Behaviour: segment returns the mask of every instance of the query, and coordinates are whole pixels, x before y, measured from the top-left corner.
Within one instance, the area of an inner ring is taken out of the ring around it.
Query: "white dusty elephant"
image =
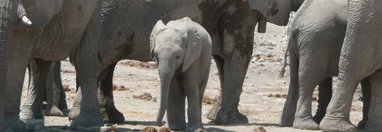
[[[170,129],[175,130],[185,130],[185,129],[193,131],[199,128],[203,128],[202,121],[202,115],[201,111],[203,95],[207,84],[209,74],[212,50],[212,44],[211,39],[207,31],[200,25],[194,22],[190,18],[186,17],[181,19],[170,21],[165,25],[160,19],[155,25],[150,36],[150,47],[153,59],[157,62],[161,85],[161,98],[159,111],[157,121],[158,125],[162,124],[162,119],[167,109],[167,115],[172,115],[167,118]],[[185,98],[187,98],[188,107],[187,108],[188,126],[186,123]]]
[[[253,37],[254,29],[257,23],[264,23],[264,16],[256,10],[250,8],[250,4],[256,4],[256,1],[250,0],[239,1],[225,0],[214,1],[206,0],[169,0],[147,1],[125,1],[109,0],[104,2],[101,6],[105,8],[94,16],[92,21],[89,25],[83,43],[74,56],[83,98],[82,99],[80,111],[75,113],[88,113],[73,120],[73,123],[85,122],[88,123],[94,122],[86,117],[97,117],[98,121],[98,113],[97,94],[96,89],[98,85],[98,79],[120,60],[125,59],[131,59],[145,61],[150,61],[149,40],[149,34],[156,21],[161,19],[166,23],[171,20],[181,18],[187,16],[202,25],[208,31],[211,36],[213,45],[212,53],[217,65],[220,77],[222,90],[221,93],[221,102],[212,109],[209,117],[216,124],[239,124],[248,123],[247,117],[239,112],[238,105],[244,79],[252,53],[253,45]],[[287,14],[286,17],[289,17],[289,13],[299,7],[302,2],[298,0],[288,0],[285,4],[281,4],[271,9],[278,11],[267,16],[276,20],[276,16]],[[283,19],[279,21],[286,23],[289,19]],[[259,25],[260,29],[264,29],[264,25]],[[279,2],[282,0],[274,0]]]
[[[338,88],[333,89],[333,95],[327,109],[327,112],[320,124],[320,128],[325,131],[357,131],[350,121],[349,118],[353,96],[358,83],[365,77],[370,76],[371,89],[371,100],[367,123],[365,127],[366,131],[382,131],[382,114],[381,112],[382,108],[381,104],[382,96],[382,71],[381,73],[382,64],[382,1],[378,0],[349,0],[348,7],[348,20],[345,38],[343,44],[339,63]]]
[[[0,5],[1,9],[8,12],[0,12],[5,13],[1,17],[0,28],[4,35],[4,41],[0,42],[8,45],[6,52],[1,49],[0,54],[7,53],[0,60],[5,60],[8,62],[3,64],[7,64],[9,74],[2,75],[3,79],[0,82],[7,81],[5,88],[4,97],[1,101],[5,101],[4,108],[4,118],[0,118],[5,122],[0,124],[4,126],[5,131],[24,131],[26,124],[28,129],[39,129],[44,125],[42,119],[43,114],[34,114],[37,113],[42,113],[42,109],[41,105],[34,105],[37,107],[24,107],[25,112],[19,116],[20,110],[20,104],[21,92],[26,68],[30,59],[34,59],[36,65],[35,74],[36,72],[35,80],[43,80],[47,79],[47,72],[51,61],[63,60],[75,51],[81,40],[83,34],[92,14],[98,5],[98,0],[11,0],[1,0]],[[37,97],[44,97],[40,89],[46,85],[45,81],[38,81],[34,86],[36,90]],[[25,23],[16,25],[15,22],[16,18]],[[43,99],[36,98],[38,101]],[[36,122],[33,119],[40,120]],[[98,123],[102,124],[103,122]]]
[[[290,84],[287,99],[285,103],[281,120],[281,126],[293,126],[294,128],[307,129],[319,129],[319,123],[325,115],[327,106],[332,96],[332,77],[338,75],[338,64],[342,45],[346,30],[347,16],[347,1],[339,0],[322,0],[318,1],[312,0],[306,0],[296,14],[294,19],[291,21],[288,33],[288,46],[290,65]],[[368,109],[370,101],[370,84],[368,78],[367,78],[362,81],[362,89],[364,105],[364,109],[363,120],[359,123],[359,127],[363,127],[366,122],[367,118]],[[317,111],[314,117],[312,117],[312,103],[311,105],[313,90],[319,84],[318,105]]]

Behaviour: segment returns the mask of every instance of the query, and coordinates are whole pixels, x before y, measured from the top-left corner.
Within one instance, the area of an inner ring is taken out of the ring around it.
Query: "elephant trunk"
[[[157,118],[157,125],[161,126],[163,118],[167,108],[169,95],[169,91],[171,86],[171,82],[175,72],[175,65],[167,65],[171,63],[168,63],[163,61],[159,63],[158,71],[159,73],[161,85],[161,98],[159,110]]]
[[[8,65],[10,53],[10,44],[13,27],[14,21],[14,16],[16,16],[18,2],[20,2],[17,0],[1,0],[0,3],[0,93],[3,95],[0,95],[0,131],[4,131],[4,109],[5,105],[4,102],[5,90],[7,86],[7,81]]]

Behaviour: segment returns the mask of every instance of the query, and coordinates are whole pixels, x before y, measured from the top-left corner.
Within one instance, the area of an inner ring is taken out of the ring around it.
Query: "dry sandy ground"
[[[255,128],[264,127],[266,131],[271,132],[304,131],[286,127],[279,127],[279,123],[283,106],[287,92],[289,84],[289,66],[284,78],[279,78],[279,72],[283,64],[285,50],[287,46],[286,39],[286,27],[281,27],[269,24],[266,34],[255,33],[255,42],[253,54],[254,57],[251,62],[246,76],[240,101],[239,110],[249,117],[249,124],[236,126],[222,126],[212,125],[206,117],[208,110],[213,106],[210,104],[203,104],[203,121],[208,131],[251,131]],[[116,106],[125,116],[126,122],[122,124],[114,124],[118,131],[139,131],[148,126],[152,126],[155,120],[158,107],[159,107],[159,82],[157,70],[151,66],[155,63],[151,62],[148,64],[135,61],[124,60],[117,65],[114,76],[114,84],[119,87],[122,86],[126,89],[114,91]],[[71,106],[75,97],[75,72],[73,67],[65,60],[62,65],[63,85],[69,85],[71,91],[66,92],[67,96],[68,106]],[[210,78],[206,90],[205,95],[213,99],[218,96],[220,89],[216,66],[212,59],[212,66],[210,74]],[[58,131],[64,129],[70,123],[66,117],[45,117],[45,124],[50,131]],[[362,105],[360,101],[354,100],[351,116],[352,123],[356,123],[362,118]],[[148,92],[153,97],[149,100],[146,100],[134,98],[134,96],[138,96]],[[318,102],[314,101],[312,108],[314,114]],[[23,91],[23,99],[26,99],[26,90]],[[318,94],[315,91],[315,96]]]

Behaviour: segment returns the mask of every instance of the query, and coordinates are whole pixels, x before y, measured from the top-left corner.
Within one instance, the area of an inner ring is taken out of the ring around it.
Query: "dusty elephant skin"
[[[85,96],[81,106],[88,105],[84,108],[81,107],[81,113],[89,113],[89,116],[94,116],[96,105],[96,87],[98,86],[97,79],[110,66],[122,59],[130,59],[147,61],[150,60],[149,49],[149,33],[157,20],[163,19],[165,23],[170,20],[188,16],[205,27],[212,37],[213,47],[213,56],[218,66],[221,82],[222,92],[221,103],[217,105],[211,110],[210,119],[215,121],[216,124],[240,124],[248,122],[248,118],[239,112],[238,109],[239,98],[242,90],[242,86],[252,52],[254,27],[260,18],[264,18],[260,13],[255,10],[250,9],[248,1],[224,0],[185,0],[133,1],[120,1],[110,0],[105,2],[100,6],[104,9],[94,16],[92,21],[88,28],[87,34],[84,36],[83,43],[75,56],[76,71],[79,71],[78,76],[80,80],[81,89]],[[288,1],[286,11],[289,17],[289,12],[302,3]],[[84,116],[71,123],[75,124],[87,120]],[[284,10],[279,11],[284,13]]]
[[[203,128],[201,116],[202,100],[209,76],[212,50],[212,44],[211,39],[207,31],[200,25],[194,22],[190,18],[186,17],[184,18],[170,21],[165,25],[160,19],[155,25],[150,36],[150,48],[151,55],[157,63],[161,86],[161,97],[160,106],[157,119],[157,124],[161,125],[165,113],[167,110],[167,116],[168,126],[173,130],[184,130],[193,131],[199,128]],[[187,113],[188,117],[186,125],[185,97],[187,100]]]
[[[48,66],[48,71],[46,80],[34,80],[35,76],[39,74],[35,74],[36,71],[38,66],[37,65],[33,59],[32,59],[28,66],[28,71],[31,78],[28,80],[33,82],[29,82],[28,86],[30,86],[28,89],[28,96],[27,100],[23,105],[21,109],[21,113],[23,114],[27,114],[35,112],[34,115],[41,114],[41,111],[27,111],[34,107],[40,107],[38,102],[42,101],[42,100],[37,100],[35,87],[39,82],[38,81],[46,82],[46,85],[41,85],[45,87],[41,88],[43,94],[43,102],[44,101],[48,102],[44,110],[44,114],[47,116],[66,116],[68,112],[68,108],[66,102],[66,97],[63,85],[61,80],[60,61],[55,62],[51,63],[49,67]]]
[[[332,76],[338,76],[338,63],[341,49],[346,30],[347,16],[347,1],[339,0],[324,0],[318,1],[310,0],[306,0],[299,11],[296,13],[295,17],[291,23],[288,33],[289,39],[289,43],[288,45],[290,57],[290,83],[288,95],[283,111],[280,126],[293,126],[294,128],[305,129],[319,129],[318,125],[326,113],[326,109],[332,95]],[[361,82],[364,96],[364,119],[359,123],[359,127],[363,128],[367,118],[368,109],[370,98],[370,85],[368,79]],[[312,110],[312,98],[313,90],[319,84],[319,103],[317,111],[314,117],[311,116]],[[329,5],[326,3],[333,3]]]
[[[16,26],[12,26],[12,33],[7,35],[12,36],[9,61],[9,70],[12,74],[7,75],[8,86],[6,88],[5,97],[6,101],[4,115],[5,113],[5,129],[12,131],[24,131],[26,123],[28,129],[40,129],[43,127],[42,114],[42,110],[41,106],[42,102],[43,94],[42,88],[46,86],[45,81],[47,78],[47,70],[51,62],[49,62],[64,59],[74,52],[79,43],[88,21],[98,2],[93,0],[59,0],[55,1],[47,0],[30,0],[26,1],[22,4],[16,1],[19,6],[18,11],[19,15],[7,15],[11,19],[15,19],[11,17],[18,16],[24,24],[19,24]],[[36,107],[32,107],[19,115],[20,97],[26,68],[31,57],[34,60],[36,65],[34,80],[36,82],[33,86],[36,91],[36,95],[34,100],[38,100]],[[102,121],[99,121],[97,125],[102,125]],[[24,16],[28,16],[28,20]]]
[[[364,78],[370,75],[370,79],[372,90],[372,94],[369,113],[368,116],[369,118],[365,127],[366,131],[382,131],[382,124],[380,111],[381,109],[381,95],[380,97],[381,89],[381,72],[379,71],[382,67],[382,58],[381,54],[382,50],[381,46],[382,26],[380,26],[382,23],[382,1],[376,0],[361,1],[353,0],[349,0],[348,13],[349,13],[346,34],[339,63],[339,77],[338,88],[333,90],[333,96],[328,106],[327,113],[320,124],[320,128],[325,131],[356,131],[356,130],[349,120],[349,114],[351,107],[351,102],[356,88],[359,82]]]
[[[17,8],[18,3],[19,5],[19,0],[3,0],[1,1],[0,2],[0,30],[0,62],[0,94],[1,92],[0,99],[0,131],[2,131],[6,130],[5,125],[4,112],[5,108],[5,98],[6,92],[5,94],[7,84],[7,80],[6,77],[8,72],[9,66],[8,64],[10,59],[9,56],[11,46],[10,43],[11,39],[11,35],[15,21],[18,18],[10,17],[8,16],[16,16]]]

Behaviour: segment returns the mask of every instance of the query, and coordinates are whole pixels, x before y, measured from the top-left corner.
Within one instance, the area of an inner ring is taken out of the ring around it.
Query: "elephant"
[[[310,0],[306,0],[296,14],[294,19],[292,21],[288,30],[288,46],[290,65],[290,84],[287,99],[283,111],[280,126],[293,126],[294,128],[307,129],[319,129],[318,125],[326,113],[326,109],[332,95],[332,77],[338,75],[338,66],[342,44],[345,36],[347,19],[347,1],[339,0],[322,0],[318,1]],[[371,95],[369,78],[365,78],[361,83],[362,87],[363,101],[363,120],[359,123],[359,127],[363,128],[367,120],[368,109],[370,104],[370,97]],[[319,84],[318,107],[315,116],[312,117],[311,105],[313,90]],[[326,3],[333,3],[329,5]]]
[[[66,101],[66,95],[64,89],[64,87],[61,80],[61,65],[60,61],[57,61],[52,63],[49,67],[46,81],[42,82],[46,82],[45,88],[41,89],[44,94],[43,102],[44,101],[46,101],[46,105],[44,111],[44,115],[49,116],[67,116],[68,112],[68,109]],[[37,107],[31,105],[41,104],[36,102],[36,91],[32,85],[31,87],[28,87],[28,96],[27,101],[26,101],[21,109],[21,114],[25,113],[29,114],[31,112],[26,112],[32,107]],[[36,63],[33,62],[36,60],[31,60],[31,61],[28,66],[29,76],[30,76],[29,85],[27,85],[30,86],[30,82],[35,78],[31,75],[36,75],[31,72],[35,72],[36,68]],[[34,85],[36,84],[31,84]]]
[[[161,126],[164,115],[167,109],[167,115],[172,115],[167,118],[169,128],[177,131],[186,129],[193,131],[199,128],[203,128],[201,115],[202,101],[204,93],[208,81],[212,51],[212,44],[211,39],[207,31],[200,25],[194,22],[189,17],[183,17],[185,18],[170,21],[165,25],[160,19],[155,25],[150,36],[150,49],[151,57],[156,61],[161,84],[161,96],[160,106],[157,118],[157,124]],[[188,125],[186,125],[185,114],[185,99],[187,96],[187,109]]]
[[[238,108],[239,98],[242,90],[242,86],[252,53],[253,45],[253,35],[256,24],[259,23],[259,27],[260,31],[264,31],[265,21],[269,19],[279,22],[284,25],[288,22],[289,12],[297,10],[303,1],[299,0],[290,1],[280,0],[274,0],[279,5],[268,8],[256,9],[256,4],[269,4],[265,2],[256,3],[262,0],[237,1],[233,0],[168,0],[146,1],[123,1],[109,0],[100,5],[104,10],[100,11],[93,17],[81,44],[74,56],[75,62],[82,94],[81,107],[77,113],[88,113],[85,115],[79,116],[72,121],[73,126],[79,125],[83,122],[92,122],[96,119],[91,120],[86,117],[97,117],[97,120],[101,120],[98,115],[97,93],[96,89],[98,85],[98,78],[103,74],[114,64],[123,59],[129,59],[145,61],[150,61],[149,42],[149,34],[156,21],[162,19],[165,24],[170,20],[178,19],[187,16],[203,26],[208,31],[211,36],[213,45],[213,57],[217,65],[221,82],[221,103],[214,106],[209,115],[215,124],[237,124],[248,123],[247,117],[239,112]],[[264,15],[258,11],[270,12],[267,10],[274,10],[271,14]],[[285,18],[276,16],[288,14]],[[279,2],[285,2],[281,5]]]
[[[349,117],[353,96],[358,83],[365,77],[370,76],[371,90],[371,99],[367,122],[365,126],[366,131],[381,131],[382,129],[381,112],[380,114],[381,106],[381,74],[380,70],[382,67],[382,55],[381,57],[382,49],[381,45],[382,27],[382,1],[376,0],[359,1],[357,0],[349,0],[348,5],[348,20],[344,42],[340,54],[339,64],[338,87],[333,90],[333,95],[327,109],[327,113],[320,123],[319,127],[325,131],[356,131],[356,129],[350,122]]]
[[[9,10],[9,13],[5,12],[8,15],[3,15],[1,18],[10,22],[4,21],[0,22],[0,28],[2,33],[7,33],[2,45],[8,45],[7,51],[1,50],[1,54],[6,53],[10,55],[1,56],[1,60],[8,60],[7,70],[10,74],[3,78],[2,82],[6,79],[7,84],[5,88],[4,97],[6,103],[4,105],[4,118],[3,129],[6,131],[24,131],[25,128],[32,129],[40,129],[43,125],[43,121],[35,122],[32,120],[39,120],[43,118],[41,105],[42,103],[43,92],[41,89],[46,85],[44,80],[47,79],[47,72],[51,61],[63,60],[73,53],[80,43],[80,41],[92,14],[98,5],[98,1],[90,0],[22,0],[11,0],[13,1],[3,0],[0,6],[4,10]],[[36,64],[34,84],[37,103],[36,107],[22,108],[30,113],[20,113],[20,104],[21,92],[26,68],[30,59],[34,59],[34,63]],[[17,24],[14,22],[16,18],[23,23]],[[13,9],[17,7],[19,9]],[[98,123],[102,124],[103,122]]]

